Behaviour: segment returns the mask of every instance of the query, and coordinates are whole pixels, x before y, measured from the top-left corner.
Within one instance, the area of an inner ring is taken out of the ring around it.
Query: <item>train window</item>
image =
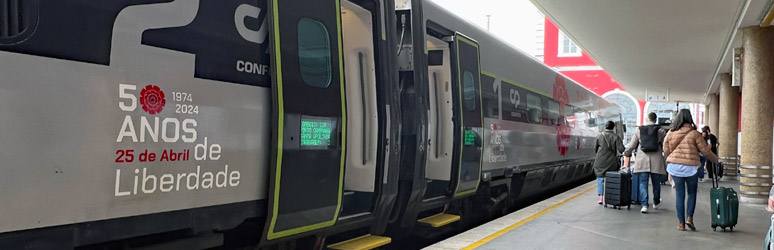
[[[482,98],[484,117],[491,118],[500,119],[500,112],[498,92],[503,91],[502,89],[498,88],[497,90],[493,88],[482,88]],[[495,83],[495,77],[492,76],[485,73],[480,74],[481,80],[481,86],[493,86]]]
[[[580,108],[576,108],[575,111],[575,115],[577,127],[580,129],[587,129],[588,113],[584,110]]]
[[[463,76],[463,93],[464,103],[466,110],[470,111],[474,111],[476,107],[475,92],[475,86],[474,88],[475,80],[473,74],[469,71],[465,70]]]
[[[560,106],[558,102],[552,100],[548,100],[548,112],[549,118],[551,125],[558,126],[560,125],[560,120],[559,122],[560,114]]]
[[[533,123],[541,123],[542,121],[542,112],[541,99],[539,96],[529,93],[527,95],[528,117],[530,122]]]
[[[303,18],[297,23],[298,43],[299,65],[302,78],[306,84],[315,87],[326,88],[330,85],[332,73],[331,58],[331,53],[329,33],[325,26],[321,22],[308,18]]]
[[[541,124],[546,125],[552,126],[553,125],[550,119],[549,110],[549,105],[548,103],[550,98],[546,96],[541,96],[542,112],[543,110],[542,116],[542,120]]]
[[[573,128],[575,128],[577,119],[575,115],[575,112],[573,107],[569,105],[565,105],[564,114],[565,112],[565,121],[567,122],[567,126]]]
[[[596,130],[598,126],[597,123],[597,119],[595,115],[591,113],[589,113],[588,125],[588,129],[592,131]]]
[[[443,59],[444,51],[442,50],[429,50],[428,53],[428,65],[431,66],[438,66],[443,65],[444,57]]]

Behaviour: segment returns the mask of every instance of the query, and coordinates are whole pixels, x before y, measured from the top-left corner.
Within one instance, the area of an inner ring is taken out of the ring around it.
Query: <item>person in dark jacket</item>
[[[605,127],[605,131],[596,136],[595,149],[596,154],[593,169],[597,178],[597,188],[599,200],[597,204],[602,204],[604,199],[603,197],[604,185],[604,176],[607,171],[616,171],[620,169],[620,167],[618,155],[624,152],[625,149],[622,141],[620,137],[614,133],[615,123],[612,121],[608,121]]]
[[[718,144],[717,137],[713,134],[712,134],[709,126],[703,126],[702,129],[702,136],[707,143],[707,144],[711,146],[711,150],[714,154],[718,154],[717,148]],[[703,170],[706,170],[709,178],[712,179],[714,176],[714,170],[710,164],[706,164],[706,158],[702,154],[701,160],[700,175],[700,182],[702,181],[703,175]]]

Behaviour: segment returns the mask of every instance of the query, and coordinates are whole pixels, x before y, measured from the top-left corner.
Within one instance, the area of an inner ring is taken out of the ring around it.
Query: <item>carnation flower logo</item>
[[[154,115],[161,112],[165,105],[165,95],[163,91],[159,87],[155,85],[148,85],[140,91],[140,102],[144,111],[148,112],[149,114]]]
[[[569,104],[569,100],[568,93],[566,87],[565,80],[562,76],[557,74],[555,78],[555,82],[553,88],[553,97],[560,105],[559,107],[561,116],[563,117],[565,113],[565,106]],[[558,149],[559,153],[563,156],[565,155],[570,146],[571,136],[571,128],[567,126],[564,120],[561,120],[559,126],[555,127],[557,135],[557,141]]]

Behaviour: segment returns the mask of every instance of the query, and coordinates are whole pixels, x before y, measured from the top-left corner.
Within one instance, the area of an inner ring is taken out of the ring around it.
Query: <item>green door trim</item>
[[[463,154],[462,153],[464,147],[464,143],[460,142],[460,151],[458,171],[458,179],[456,184],[454,198],[470,194],[476,192],[481,180],[481,174],[483,158],[483,150],[480,150],[479,167],[479,172],[475,188],[460,192],[459,189],[461,181],[462,159]],[[476,48],[477,52],[477,64],[478,68],[476,71],[478,73],[478,95],[479,103],[478,110],[482,109],[481,77],[480,52],[480,47],[476,42],[457,32],[455,35],[457,41],[466,43]],[[455,44],[456,49],[458,74],[458,88],[460,111],[460,138],[464,140],[464,131],[465,131],[463,115],[464,109],[462,101],[463,100],[462,91],[462,73],[460,65],[460,57],[459,44]],[[481,112],[481,120],[483,123],[483,112]]]
[[[278,0],[272,0],[273,6],[272,5],[274,28],[275,56],[276,78],[278,95],[278,123],[277,160],[274,189],[274,196],[272,202],[272,210],[270,226],[267,235],[267,239],[271,240],[327,227],[334,225],[338,218],[342,203],[342,195],[346,145],[346,105],[343,72],[343,54],[342,49],[341,32],[340,0],[335,0],[336,8],[337,33],[339,65],[342,118],[340,124],[342,125],[341,140],[341,158],[337,206],[333,220],[286,230],[285,231],[275,232],[279,200],[280,182],[283,150],[284,124],[284,108],[282,74],[281,56],[278,7]]]

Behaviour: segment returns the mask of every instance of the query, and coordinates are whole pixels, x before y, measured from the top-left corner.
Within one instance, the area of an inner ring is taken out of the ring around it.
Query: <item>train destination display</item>
[[[335,146],[334,134],[336,131],[336,120],[323,118],[301,117],[301,131],[300,135],[301,139],[300,146],[303,148],[326,148]]]

